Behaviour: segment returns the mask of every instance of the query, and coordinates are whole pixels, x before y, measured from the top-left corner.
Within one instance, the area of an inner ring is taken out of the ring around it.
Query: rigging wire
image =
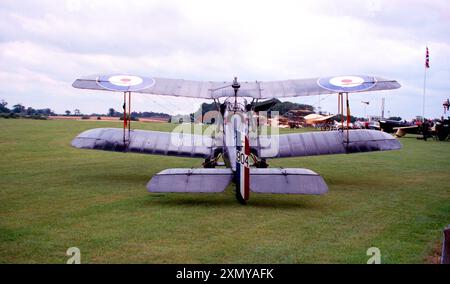
[[[175,108],[178,111],[183,112],[183,110],[181,110],[179,106],[177,106],[174,104],[170,102],[167,102],[173,107],[171,110],[170,106],[168,107],[162,104],[157,102],[154,98],[151,97],[154,95],[150,94],[146,94],[142,93],[143,97],[144,98],[152,102],[160,107],[164,109],[170,113],[172,113]]]

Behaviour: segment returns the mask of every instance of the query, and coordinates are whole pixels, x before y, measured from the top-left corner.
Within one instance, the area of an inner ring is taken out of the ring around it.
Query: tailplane
[[[259,193],[286,194],[296,194],[319,195],[327,193],[328,189],[327,185],[320,175],[308,169],[294,168],[289,168],[285,169],[279,168],[252,168],[250,174],[250,188],[252,192]]]
[[[214,169],[216,168],[209,169],[200,168],[196,169],[169,169],[161,171],[152,178],[147,185],[148,192],[166,192],[189,193],[187,192],[196,193],[212,193],[223,192],[232,180],[233,176],[233,173],[231,169]]]

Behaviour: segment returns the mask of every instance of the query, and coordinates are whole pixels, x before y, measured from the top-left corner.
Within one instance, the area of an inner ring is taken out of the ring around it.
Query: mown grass
[[[265,195],[252,194],[249,206],[241,206],[235,200],[231,187],[223,194],[149,194],[145,187],[151,176],[163,169],[177,167],[199,167],[202,161],[195,159],[82,150],[71,148],[70,141],[81,131],[97,127],[121,127],[119,122],[87,121],[45,121],[0,119],[0,263],[66,263],[66,249],[75,246],[81,249],[81,261],[86,263],[365,263],[368,258],[365,251],[372,246],[380,248],[383,263],[423,263],[440,239],[443,227],[450,223],[450,143],[431,141],[426,142],[407,137],[400,140],[405,148],[399,151],[346,155],[282,159],[271,161],[272,166],[309,168],[320,173],[329,184],[329,193],[323,196]],[[170,131],[175,125],[160,123],[134,123],[137,128],[164,131]]]

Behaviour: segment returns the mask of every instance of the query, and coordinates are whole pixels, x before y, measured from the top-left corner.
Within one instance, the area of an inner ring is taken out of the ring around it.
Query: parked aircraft
[[[373,130],[355,130],[286,134],[282,135],[262,135],[255,131],[251,113],[260,105],[260,100],[337,93],[340,113],[344,114],[344,94],[346,98],[347,117],[349,117],[349,104],[348,95],[352,93],[396,89],[401,86],[397,81],[374,76],[340,76],[279,81],[269,81],[239,82],[237,78],[228,82],[193,81],[189,80],[158,78],[119,74],[96,75],[76,80],[73,84],[74,88],[122,92],[124,97],[124,128],[96,128],[81,133],[71,143],[76,148],[188,157],[204,158],[203,168],[187,169],[169,169],[161,171],[151,178],[147,186],[149,192],[223,192],[232,180],[236,185],[236,199],[244,205],[249,199],[250,191],[258,193],[293,194],[324,194],[329,189],[322,177],[311,170],[300,168],[269,168],[267,160],[277,158],[352,153],[401,149],[401,145],[395,138],[386,133]],[[186,133],[169,133],[131,129],[130,116],[126,114],[131,112],[131,92],[170,96],[209,99],[216,103],[218,112],[222,116],[219,135],[212,136]]]

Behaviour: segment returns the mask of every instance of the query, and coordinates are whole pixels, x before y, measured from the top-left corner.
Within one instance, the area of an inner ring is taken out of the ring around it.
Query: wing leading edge
[[[375,151],[396,150],[401,148],[400,142],[391,135],[384,132],[373,130],[350,130],[349,139],[347,143],[346,132],[336,131],[287,134],[271,137],[261,135],[250,141],[250,147],[257,152],[258,156],[262,158],[275,158],[354,153]],[[80,133],[72,142],[72,146],[83,149],[90,149],[123,152],[128,152],[198,158],[209,158],[213,156],[215,151],[223,147],[222,140],[200,135],[138,130],[132,130],[124,145],[123,138],[123,130],[118,128],[96,128]]]
[[[118,128],[96,128],[80,133],[71,143],[73,147],[83,149],[89,149],[110,151],[123,152],[130,152],[146,154],[151,154],[198,158],[207,158],[211,156],[216,148],[216,140],[206,136],[187,134],[163,132],[139,130],[132,130],[129,138],[127,131],[125,144],[123,138],[123,130]]]
[[[300,133],[279,135],[277,140],[266,136],[259,136],[256,142],[258,154],[261,158],[275,158],[296,157],[320,155],[343,154],[377,151],[397,150],[402,147],[399,141],[389,134],[384,132],[373,130],[350,130],[348,142],[346,132],[336,131],[318,132]]]
[[[248,82],[240,82],[241,87],[238,93],[238,97],[249,97],[257,99],[263,99],[306,96],[344,92],[352,93],[359,92],[387,90],[400,88],[400,84],[396,80],[391,80],[376,76],[354,75],[342,76],[276,81],[258,82],[260,81]],[[234,96],[234,91],[231,85],[231,81],[220,82],[204,81],[196,81],[179,79],[155,78],[113,74],[111,75],[95,75],[78,79],[71,85],[76,88],[85,89],[115,91],[130,91],[157,95],[183,97],[210,99],[214,99]],[[134,79],[136,84],[122,84],[122,82],[116,82],[117,78],[124,80]]]

